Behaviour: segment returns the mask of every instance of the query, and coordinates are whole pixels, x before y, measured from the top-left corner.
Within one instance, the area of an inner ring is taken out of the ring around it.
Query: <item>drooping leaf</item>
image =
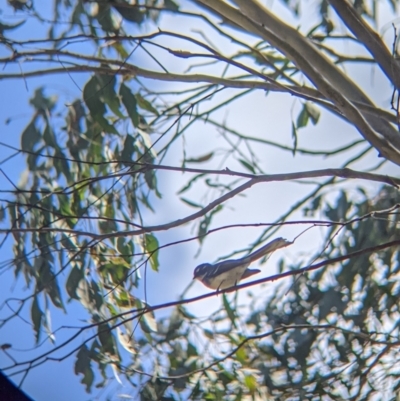
[[[98,11],[95,16],[101,26],[106,32],[113,33],[118,33],[120,26],[120,24],[117,17],[109,5],[106,3],[100,2],[102,3],[98,3]]]
[[[189,181],[178,193],[179,194],[181,194],[185,192],[191,188],[192,184],[206,175],[207,174],[202,173],[195,176],[191,179]]]
[[[159,244],[157,238],[152,234],[146,234],[145,237],[145,247],[146,251],[150,254],[150,262],[151,266],[154,271],[158,271],[159,263],[158,259],[158,255],[159,251],[158,252]]]
[[[298,140],[297,131],[295,124],[292,121],[292,132],[293,144],[293,148],[292,153],[294,157],[296,153]]]
[[[165,8],[175,11],[177,11],[179,10],[179,6],[172,0],[164,0],[164,4]]]
[[[51,314],[50,310],[47,306],[43,315],[42,322],[44,328],[46,332],[48,337],[53,344],[55,343],[55,336],[52,330],[51,325]]]
[[[144,21],[145,17],[145,13],[143,9],[136,6],[136,4],[132,4],[128,2],[125,0],[121,0],[117,3],[114,3],[113,6],[121,15],[125,20],[136,23],[136,24],[140,24]]]
[[[86,345],[87,344],[83,344],[78,351],[74,369],[76,375],[83,374],[83,379],[82,377],[81,383],[85,384],[87,393],[91,393],[91,387],[93,383],[94,379],[94,374],[92,369],[91,362],[90,352]]]
[[[251,172],[251,173],[256,174],[256,172],[254,166],[253,166],[245,160],[243,159],[239,159],[239,161],[245,168]]]
[[[118,340],[120,343],[129,353],[136,354],[135,346],[135,342],[133,336],[126,333],[121,330],[120,327],[117,327],[117,336]]]
[[[320,111],[314,103],[310,102],[306,102],[305,106],[308,114],[310,118],[313,125],[315,125],[318,123],[320,116]]]
[[[185,198],[181,197],[181,201],[192,207],[202,209],[202,206],[201,205],[191,201]]]
[[[43,139],[46,145],[51,147],[54,148],[58,145],[57,144],[53,130],[49,123],[47,123],[43,132]]]
[[[25,23],[25,20],[24,20],[14,24],[6,24],[2,22],[0,22],[0,35],[3,35],[4,33],[4,31],[11,30],[15,29],[21,26]]]
[[[74,266],[71,270],[71,271],[66,282],[66,289],[68,294],[71,298],[79,300],[79,298],[76,292],[79,282],[83,279],[83,275],[82,271],[78,266]]]
[[[249,389],[250,393],[250,394],[254,394],[256,391],[258,387],[258,385],[257,381],[255,377],[251,375],[246,375],[244,381],[247,388]]]
[[[204,240],[205,236],[207,233],[213,217],[216,213],[220,212],[223,208],[223,205],[219,205],[209,213],[204,216],[200,223],[198,231],[198,239],[200,243]]]
[[[52,111],[56,104],[57,98],[57,96],[46,96],[44,93],[44,87],[40,87],[35,90],[34,95],[30,100],[30,104],[38,111],[42,112],[43,113],[47,116],[47,114],[51,111]]]
[[[139,320],[140,321],[140,325],[142,329],[145,333],[157,332],[157,324],[154,313],[152,310],[146,310],[141,316]],[[141,302],[138,298],[136,301],[137,307],[139,309],[148,307],[148,305],[142,301]]]
[[[306,126],[308,122],[309,118],[309,114],[306,105],[304,104],[300,113],[299,114],[297,118],[296,127],[298,129]]]
[[[23,132],[21,136],[21,149],[27,151],[32,151],[37,143],[39,142],[41,138],[41,134],[40,133],[36,127],[34,122],[33,121],[28,124],[28,125]]]
[[[223,304],[229,318],[233,326],[236,327],[236,316],[235,312],[231,307],[227,297],[225,293],[223,293]]]
[[[185,159],[185,162],[190,163],[200,163],[205,162],[209,160],[214,156],[214,152],[210,152],[202,156],[200,156],[196,158],[191,158]]]
[[[158,116],[158,112],[156,108],[147,100],[139,93],[136,93],[135,95],[137,102],[138,106],[143,109],[148,111]]]
[[[119,93],[121,97],[123,103],[126,109],[134,127],[138,127],[139,123],[139,115],[137,109],[137,102],[135,96],[131,91],[129,87],[122,83],[120,87],[120,89]]]
[[[113,356],[117,355],[116,347],[115,342],[114,336],[113,336],[110,325],[107,323],[103,323],[98,325],[98,336],[100,343],[102,347],[102,352]]]
[[[42,322],[43,314],[42,310],[40,308],[38,301],[37,296],[33,296],[33,301],[31,307],[31,318],[33,325],[33,326],[35,333],[36,343],[38,343],[40,339],[40,335]]]
[[[108,105],[108,106],[114,114],[120,118],[124,117],[120,110],[120,103],[119,98],[115,90],[116,80],[115,75],[110,75],[100,74],[95,76],[98,81],[99,89],[98,95],[102,98],[104,103]]]
[[[92,76],[89,80],[85,85],[83,91],[83,98],[92,116],[95,118],[98,116],[102,116],[106,113],[106,108],[104,104],[100,99],[99,92],[101,88],[97,79],[96,76]]]

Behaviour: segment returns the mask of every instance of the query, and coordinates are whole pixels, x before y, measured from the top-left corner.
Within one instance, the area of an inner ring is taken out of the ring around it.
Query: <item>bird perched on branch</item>
[[[293,243],[282,238],[277,238],[259,249],[244,257],[239,259],[231,259],[216,263],[217,264],[204,263],[197,266],[194,271],[194,275],[193,279],[197,279],[210,289],[221,290],[236,286],[239,281],[249,277],[260,272],[260,269],[248,269],[249,265],[267,254],[281,248],[285,247]]]

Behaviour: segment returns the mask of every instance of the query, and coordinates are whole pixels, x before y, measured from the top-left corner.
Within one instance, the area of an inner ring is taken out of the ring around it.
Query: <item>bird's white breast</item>
[[[232,287],[236,285],[241,279],[244,273],[248,266],[247,264],[243,266],[237,267],[220,274],[217,274],[217,276],[210,279],[208,284],[209,288],[215,289],[215,290],[219,289],[220,290]]]

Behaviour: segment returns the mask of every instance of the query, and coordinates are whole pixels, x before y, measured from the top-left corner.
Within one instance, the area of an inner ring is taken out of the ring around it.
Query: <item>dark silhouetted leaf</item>
[[[245,168],[251,172],[251,173],[256,174],[256,172],[254,168],[251,164],[246,161],[242,159],[239,159],[239,161]]]
[[[214,156],[214,152],[211,152],[205,155],[201,156],[194,158],[185,159],[185,162],[190,163],[200,163],[205,162],[209,160]]]
[[[143,109],[148,111],[158,116],[158,112],[156,108],[147,100],[139,93],[136,93],[135,95],[137,102],[138,106]]]
[[[125,84],[121,84],[119,93],[121,97],[123,103],[134,126],[138,128],[139,122],[139,115],[137,109],[137,102],[135,96],[131,91],[129,87],[128,88]]]
[[[83,379],[82,377],[81,383],[85,384],[87,393],[91,392],[91,387],[93,383],[94,379],[94,374],[91,365],[90,351],[84,343],[78,351],[74,370],[76,375],[83,374]]]
[[[33,325],[33,326],[35,333],[36,343],[38,343],[39,342],[41,329],[43,314],[42,310],[40,308],[37,298],[37,296],[34,296],[33,301],[31,307],[31,318]]]
[[[32,151],[37,143],[39,142],[41,138],[41,134],[40,133],[37,129],[33,121],[25,128],[21,136],[21,149],[27,151]]]

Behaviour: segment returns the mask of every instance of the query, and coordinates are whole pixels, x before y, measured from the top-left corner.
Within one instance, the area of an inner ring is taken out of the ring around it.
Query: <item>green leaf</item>
[[[0,222],[2,222],[6,217],[6,208],[2,207],[0,207]]]
[[[125,60],[129,58],[129,54],[121,42],[113,42],[111,46],[117,51],[119,55],[122,60]]]
[[[83,374],[83,379],[82,377],[81,383],[86,385],[86,390],[89,394],[94,380],[94,374],[91,365],[90,351],[84,343],[80,348],[77,354],[77,358],[75,364],[75,374],[78,375],[79,373]]]
[[[308,122],[309,118],[309,114],[307,108],[305,103],[300,113],[297,118],[296,127],[297,128],[301,128],[306,126]]]
[[[244,346],[242,346],[237,350],[235,354],[237,359],[240,363],[244,365],[246,364],[248,359],[248,354],[247,356],[246,350]]]
[[[51,315],[50,310],[46,307],[45,313],[43,314],[43,318],[42,320],[43,326],[48,336],[48,337],[53,344],[55,343],[55,336],[51,328]]]
[[[242,159],[239,159],[239,161],[243,166],[254,174],[256,174],[256,172],[254,168],[251,164],[246,161]]]
[[[139,115],[137,109],[137,102],[135,97],[131,91],[129,87],[122,83],[120,87],[120,89],[119,93],[121,97],[123,103],[131,120],[133,125],[138,128],[139,122]]]
[[[341,191],[339,198],[337,201],[336,210],[337,212],[338,220],[342,220],[340,221],[346,220],[348,210],[349,210],[352,205],[350,201],[349,203],[347,199],[346,193],[345,191]]]
[[[206,175],[205,173],[202,173],[195,176],[191,179],[189,181],[178,193],[179,194],[181,194],[185,192],[190,189],[191,185],[196,181]]]
[[[223,293],[223,304],[228,316],[232,323],[234,327],[238,327],[236,325],[236,316],[234,310],[232,309],[225,293]]]
[[[121,153],[121,160],[125,162],[127,162],[132,161],[132,157],[136,150],[135,143],[135,139],[132,135],[128,134],[125,136],[124,146]]]
[[[143,141],[143,143],[146,149],[150,151],[150,153],[148,152],[145,153],[145,162],[150,164],[154,163],[154,159],[158,156],[155,150],[149,134],[145,131],[141,129],[137,128],[137,132],[141,137]]]
[[[147,208],[153,212],[155,212],[155,211],[151,205],[149,201],[147,196],[146,195],[142,193],[142,196],[138,198]]]
[[[205,155],[201,156],[194,158],[185,159],[185,162],[190,163],[200,163],[205,162],[209,160],[214,156],[214,152],[211,152]]]
[[[39,272],[38,273],[39,275],[37,281],[38,286],[43,289],[50,298],[54,306],[64,310],[65,311],[64,305],[63,305],[56,275],[54,273],[51,268],[51,265],[53,257],[52,254],[48,254],[46,259],[42,258],[41,261],[38,257]],[[47,241],[44,238],[43,241]]]
[[[9,5],[13,7],[14,9],[14,11],[28,9],[26,10],[30,10],[32,8],[32,4],[29,3],[28,0],[8,0]]]
[[[100,343],[102,347],[102,352],[107,353],[114,356],[117,355],[115,344],[115,341],[111,331],[111,328],[108,323],[103,323],[98,325],[98,336]]]
[[[159,244],[157,239],[154,235],[150,234],[146,234],[145,237],[145,248],[147,252],[151,254],[150,258],[150,262],[151,266],[154,271],[158,271],[159,263],[158,259],[158,255],[159,251],[158,252]]]
[[[41,134],[40,133],[37,129],[33,121],[28,124],[28,125],[23,132],[21,136],[21,149],[25,151],[32,151],[37,143],[39,142],[41,138]]]
[[[74,266],[70,273],[66,282],[66,289],[68,294],[71,298],[79,300],[80,299],[76,293],[80,280],[83,279],[83,273],[81,269],[76,266]]]
[[[8,24],[3,24],[5,23],[0,22],[0,34],[2,34],[7,30],[12,30],[17,28],[24,24],[26,20],[24,20],[12,25]]]
[[[115,128],[113,124],[109,124],[111,123],[103,116],[101,115],[97,115],[93,117],[95,122],[101,127],[101,129],[108,133],[110,133],[118,135],[118,131]]]
[[[51,111],[55,106],[57,100],[57,96],[53,96],[49,97],[44,95],[44,87],[39,87],[39,88],[35,90],[34,95],[30,100],[30,104],[37,110],[43,112],[47,112],[45,113],[46,115],[48,111]]]
[[[152,169],[147,169],[144,173],[144,177],[147,184],[150,189],[155,190],[157,189],[157,178],[154,170]]]
[[[71,207],[71,201],[70,197],[61,195],[59,198],[60,208],[60,212],[65,216],[65,220],[69,227],[72,228],[75,226],[78,221],[78,218],[74,217],[68,217],[76,215],[72,212]]]
[[[256,379],[254,376],[246,375],[244,381],[246,386],[249,390],[251,394],[254,394],[256,391],[258,387],[258,384]]]
[[[164,0],[164,7],[171,10],[176,11],[180,10],[179,9],[179,6],[172,0]]]
[[[38,343],[40,338],[40,334],[43,315],[43,313],[41,309],[40,308],[37,298],[37,296],[34,296],[31,308],[31,318],[33,325],[34,330],[36,334],[35,336],[36,338],[36,343]]]
[[[55,158],[53,162],[58,175],[58,177],[62,174],[64,175],[68,182],[72,179],[71,174],[71,169],[69,164],[64,153],[59,149],[57,149],[55,154]]]
[[[136,354],[135,346],[135,342],[133,336],[133,335],[126,333],[121,331],[120,327],[117,327],[117,337],[120,344],[129,352],[133,354]]]
[[[120,102],[118,97],[115,91],[116,80],[115,75],[109,75],[102,74],[96,75],[99,85],[99,94],[104,102],[108,105],[110,109],[114,114],[120,118],[124,118],[124,117],[120,110]]]
[[[102,116],[106,113],[106,108],[104,104],[100,99],[99,93],[100,87],[99,83],[96,76],[92,76],[89,80],[84,87],[83,92],[83,98],[93,118],[96,118],[96,116]]]
[[[118,1],[120,2],[114,4],[113,6],[121,15],[125,20],[136,23],[136,24],[140,24],[144,21],[145,15],[145,14],[141,8],[137,7],[129,7],[130,3],[127,2],[123,0]],[[129,5],[127,7],[115,5],[119,3],[125,4]]]
[[[320,111],[317,106],[313,103],[309,102],[306,102],[305,106],[309,116],[313,125],[316,125],[319,120],[320,116]]]
[[[52,302],[55,306],[66,311],[62,302],[60,291],[55,275],[52,272],[52,277],[53,277],[51,281],[46,288],[46,291],[48,295],[49,295]]]
[[[193,320],[196,319],[196,316],[189,312],[185,307],[181,305],[182,306],[178,306],[179,310],[179,311],[185,318],[189,320]]]
[[[47,122],[46,126],[43,133],[43,139],[46,145],[50,147],[54,148],[58,146],[56,141],[54,133],[49,123]]]
[[[96,4],[98,4],[98,12],[96,13],[96,17],[99,23],[103,29],[107,32],[117,33],[120,27],[118,20],[115,15],[114,16],[111,9],[106,3],[102,2]]]
[[[181,201],[192,207],[199,208],[200,208],[201,210],[202,206],[185,198],[181,197]]]
[[[122,237],[117,238],[117,249],[120,254],[120,256],[124,258],[129,264],[130,266],[132,256],[134,252],[134,244],[132,240],[126,241],[128,240]]]
[[[142,323],[141,326],[144,331],[149,333],[150,332],[157,332],[157,325],[154,313],[153,311],[147,311],[143,316],[141,320]]]
[[[140,95],[140,93],[136,93],[135,96],[139,107],[152,113],[158,116],[159,115],[157,110],[153,107],[151,103]]]
[[[155,332],[159,331],[157,329],[157,324],[154,313],[152,310],[148,310],[139,318],[141,329],[146,333]],[[138,299],[136,300],[137,308],[140,309],[150,306],[143,302]]]
[[[292,121],[292,132],[293,144],[293,148],[292,152],[293,156],[295,156],[297,148],[297,131],[296,127]]]
[[[214,215],[223,209],[223,205],[218,205],[216,208],[206,215],[204,217],[200,223],[198,231],[199,242],[201,243],[204,239],[206,234],[207,234],[208,229]]]

